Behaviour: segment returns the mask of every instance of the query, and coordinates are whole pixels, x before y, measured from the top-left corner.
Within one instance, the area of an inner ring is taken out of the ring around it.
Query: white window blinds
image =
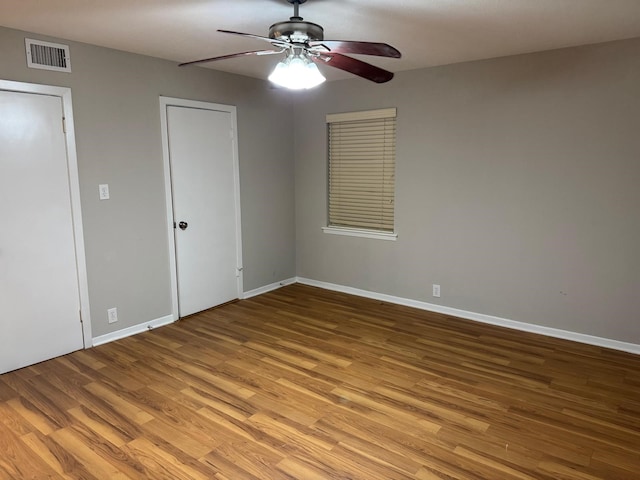
[[[396,108],[368,111],[327,115],[329,143],[329,226],[394,232],[395,157],[396,137]]]

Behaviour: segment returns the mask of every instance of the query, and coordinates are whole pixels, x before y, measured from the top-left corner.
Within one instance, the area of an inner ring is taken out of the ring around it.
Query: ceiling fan
[[[317,24],[305,21],[299,15],[299,6],[308,0],[287,0],[294,8],[294,14],[289,20],[276,23],[270,27],[268,37],[226,30],[217,30],[222,33],[235,35],[262,40],[270,43],[276,49],[250,51],[208,58],[182,63],[178,66],[191,65],[246,56],[260,55],[286,54],[285,60],[281,61],[269,77],[272,82],[291,89],[310,88],[319,84],[325,80],[315,64],[326,65],[340,69],[377,83],[387,82],[393,78],[393,73],[368,63],[342,54],[358,54],[394,58],[401,58],[401,52],[386,43],[334,40],[324,40],[324,28]]]

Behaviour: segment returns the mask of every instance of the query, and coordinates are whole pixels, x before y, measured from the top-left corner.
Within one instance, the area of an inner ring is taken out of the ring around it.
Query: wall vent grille
[[[28,68],[33,68],[64,72],[71,72],[70,54],[68,45],[58,44],[25,38],[27,62]]]

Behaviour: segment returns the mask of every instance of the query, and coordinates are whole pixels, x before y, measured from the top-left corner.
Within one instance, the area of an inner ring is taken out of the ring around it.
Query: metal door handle
[[[180,221],[178,225],[181,230],[186,230],[187,226],[188,228],[188,223],[183,221]]]

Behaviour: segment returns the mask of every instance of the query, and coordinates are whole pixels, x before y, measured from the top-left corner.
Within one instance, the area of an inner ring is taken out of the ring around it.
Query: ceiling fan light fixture
[[[282,87],[294,90],[309,89],[318,86],[326,80],[312,60],[303,52],[299,54],[292,52],[286,59],[278,63],[273,71],[268,78],[273,83]]]

